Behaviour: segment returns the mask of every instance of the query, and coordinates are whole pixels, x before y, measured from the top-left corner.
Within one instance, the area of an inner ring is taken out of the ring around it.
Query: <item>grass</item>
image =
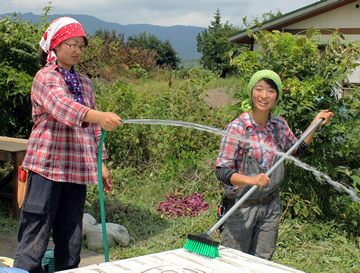
[[[181,248],[186,244],[187,234],[197,234],[208,231],[216,222],[216,208],[221,195],[221,186],[212,174],[202,179],[196,177],[205,171],[202,169],[196,170],[191,173],[185,169],[179,168],[178,176],[183,178],[183,181],[191,181],[185,177],[192,178],[192,183],[180,183],[178,179],[168,178],[165,182],[162,177],[162,173],[159,166],[139,173],[134,169],[113,170],[112,174],[116,185],[113,195],[106,195],[107,204],[106,208],[108,221],[115,221],[128,229],[130,236],[134,239],[129,247],[116,246],[110,249],[110,260],[122,259],[175,249]],[[350,233],[342,226],[333,221],[286,219],[289,215],[285,215],[285,219],[281,220],[277,248],[273,258],[274,262],[307,272],[360,272],[359,238]],[[177,190],[185,195],[195,191],[205,193],[205,202],[211,203],[211,208],[198,217],[175,218],[168,218],[156,211],[156,205],[165,200],[167,192],[173,193]],[[94,213],[93,209],[98,210],[97,205],[93,203],[87,207],[88,211]],[[211,237],[215,240],[220,241],[220,236],[217,232]],[[97,189],[93,188],[92,192],[96,194]],[[94,215],[97,219],[100,215]]]
[[[359,237],[355,237],[351,236],[333,221],[327,222],[300,221],[292,219],[289,219],[282,222],[280,226],[279,233],[278,245],[272,261],[307,272],[360,272],[360,258],[359,245],[360,241]]]
[[[128,158],[122,158],[121,168],[114,165],[111,171],[114,183],[114,190],[110,193],[105,195],[107,221],[123,225],[128,231],[132,238],[130,246],[124,247],[120,245],[110,248],[110,259],[115,260],[140,256],[148,254],[181,248],[186,244],[187,234],[197,234],[208,231],[216,222],[216,208],[223,190],[223,185],[216,180],[214,173],[214,162],[218,151],[205,152],[199,149],[197,155],[184,153],[184,159],[178,154],[172,154],[173,158],[167,158],[161,162],[148,161],[145,166],[127,167]],[[308,272],[360,272],[359,246],[360,242],[359,238],[346,227],[339,224],[335,221],[320,221],[313,218],[305,219],[289,219],[290,215],[288,211],[280,224],[278,246],[273,258],[274,262]],[[178,192],[184,195],[190,195],[195,191],[204,194],[205,201],[211,204],[211,208],[198,217],[168,218],[155,210],[159,202],[166,201],[166,194]],[[167,78],[155,79],[139,80],[133,82],[135,88],[139,93],[156,92],[169,88]],[[11,202],[0,199],[0,231],[16,230],[19,223],[11,218]],[[91,214],[100,222],[100,214],[98,192],[97,186],[89,186],[85,211]],[[229,88],[237,83],[236,79],[219,79],[207,85],[208,89],[225,88],[224,92],[228,92]],[[177,79],[173,81],[172,89],[175,90],[185,80]],[[215,233],[211,238],[220,241],[219,234]],[[357,223],[360,216],[354,214],[354,218]]]
[[[15,231],[17,230],[19,223],[19,221],[14,219],[12,216],[12,202],[11,200],[7,200],[0,198],[0,232]]]
[[[134,80],[132,82],[134,85],[134,89],[142,93],[151,92],[155,94],[159,93],[163,90],[169,89],[169,74],[164,72],[161,76],[158,75],[148,79],[144,79]],[[213,81],[206,85],[207,90],[222,88],[224,93],[229,94],[231,87],[235,87],[239,82],[238,78],[234,77],[227,78],[218,78],[214,81]],[[172,74],[172,82],[171,86],[172,90],[177,90],[179,86],[185,82],[189,78],[185,77],[185,78],[176,77]]]
[[[221,186],[214,176],[210,159],[206,159],[198,163],[198,168],[190,169],[180,165],[177,174],[166,173],[166,166],[155,165],[141,171],[134,168],[115,169],[111,171],[114,182],[114,192],[105,195],[106,211],[107,222],[113,222],[125,226],[132,238],[130,246],[124,247],[117,245],[109,250],[111,260],[116,260],[145,255],[158,252],[181,248],[186,244],[187,234],[197,234],[208,231],[216,222],[216,208],[221,195]],[[360,272],[359,237],[352,235],[334,221],[327,222],[323,221],[290,219],[285,219],[280,223],[278,245],[273,258],[274,262],[307,272]],[[195,191],[205,194],[205,202],[210,202],[211,208],[198,217],[169,218],[156,211],[156,205],[166,200],[166,194],[177,191],[186,195]],[[10,217],[11,202],[0,199],[0,231],[17,230],[18,222]],[[86,211],[90,213],[100,222],[98,203],[98,186],[89,186],[86,207]],[[213,240],[221,241],[217,232],[212,236]]]

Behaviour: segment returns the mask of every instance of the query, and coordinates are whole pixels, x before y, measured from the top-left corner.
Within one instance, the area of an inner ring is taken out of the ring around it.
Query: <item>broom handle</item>
[[[253,185],[246,193],[242,196],[240,200],[236,202],[234,206],[227,212],[225,214],[207,233],[210,236],[237,210],[237,208],[241,206],[247,199],[258,187],[257,185]],[[300,139],[276,162],[265,174],[265,175],[270,176],[271,173],[285,160],[287,156],[291,155],[294,150],[307,138],[309,134],[310,134],[322,123],[324,119],[319,119],[314,125],[310,127],[308,131],[306,131]]]

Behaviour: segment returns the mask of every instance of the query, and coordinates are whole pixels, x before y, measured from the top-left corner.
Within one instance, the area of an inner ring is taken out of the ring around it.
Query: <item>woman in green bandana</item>
[[[280,215],[280,209],[279,186],[284,177],[284,167],[282,163],[269,177],[264,174],[280,157],[270,150],[265,149],[257,145],[227,137],[223,137],[221,143],[216,165],[216,177],[226,185],[222,203],[227,211],[255,184],[259,187],[227,220],[221,228],[221,244],[266,259],[271,260],[276,244]],[[261,70],[253,75],[248,85],[249,99],[242,103],[243,113],[224,128],[228,132],[241,135],[252,141],[265,145],[282,152],[286,152],[297,140],[284,118],[278,117],[276,106],[282,96],[283,91],[280,76],[271,70]],[[292,156],[298,156],[307,149],[314,135],[315,129],[294,152]],[[317,115],[312,124],[324,117],[323,126],[329,122],[334,113],[324,110]]]

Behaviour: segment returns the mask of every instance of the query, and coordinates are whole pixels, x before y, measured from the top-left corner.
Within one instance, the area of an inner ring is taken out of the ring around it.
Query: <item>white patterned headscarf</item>
[[[72,18],[68,17],[62,17],[53,21],[49,26],[43,36],[39,44],[43,51],[48,54],[47,61],[52,63],[56,63],[57,57],[55,53],[54,48],[62,42],[70,38],[74,37],[83,36],[87,40],[86,34],[83,28],[79,22]]]
[[[243,101],[241,107],[243,111],[250,111],[252,108],[252,101],[251,103],[252,97],[252,91],[254,87],[261,79],[266,78],[273,80],[277,87],[278,87],[278,91],[277,102],[281,99],[283,93],[282,84],[281,80],[278,74],[271,70],[260,70],[253,75],[249,81],[247,90],[249,98]],[[276,108],[276,106],[272,107]],[[278,111],[274,111],[272,112],[276,112]]]

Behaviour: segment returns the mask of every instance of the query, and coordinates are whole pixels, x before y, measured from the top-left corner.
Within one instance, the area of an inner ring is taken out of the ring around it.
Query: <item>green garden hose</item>
[[[102,149],[105,137],[107,132],[106,130],[102,130],[98,151],[98,169],[99,189],[100,208],[101,216],[102,227],[103,239],[105,260],[105,262],[109,262],[108,244],[107,237],[106,227],[105,214],[105,209],[103,191],[102,170]]]

